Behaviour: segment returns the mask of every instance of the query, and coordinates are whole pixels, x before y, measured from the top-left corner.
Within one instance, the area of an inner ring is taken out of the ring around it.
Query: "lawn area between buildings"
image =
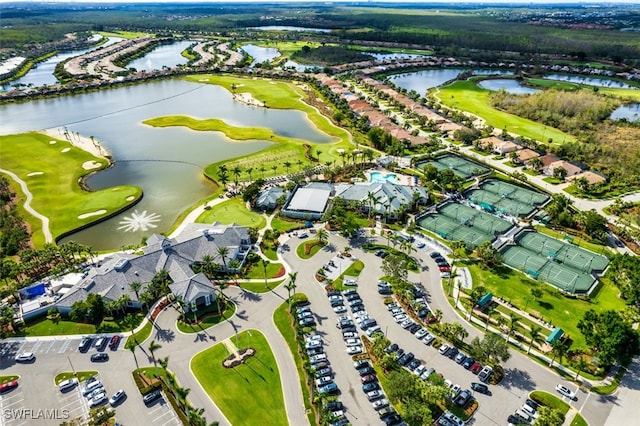
[[[294,229],[296,229],[304,226],[306,224],[304,222],[300,221],[289,220],[283,217],[278,216],[274,216],[271,221],[271,229],[282,232],[288,232]]]
[[[94,156],[70,144],[67,140],[54,138],[40,133],[31,132],[17,135],[0,136],[0,157],[2,161],[1,167],[14,173],[27,184],[29,190],[33,195],[32,207],[41,214],[49,218],[49,227],[54,237],[91,223],[125,209],[136,202],[142,195],[142,190],[134,186],[117,186],[89,192],[82,189],[78,183],[81,177],[91,172],[103,169],[108,166],[108,161]],[[37,248],[45,243],[41,221],[25,212],[23,216],[33,231],[33,241]],[[9,178],[13,188],[20,194],[19,185]]]
[[[234,198],[211,207],[210,209],[204,211],[196,220],[197,223],[208,223],[219,222],[224,225],[235,223],[241,226],[245,226],[260,229],[266,225],[266,220],[263,215],[247,209],[246,204],[241,198]]]
[[[277,278],[283,276],[285,272],[284,266],[280,263],[271,262],[267,265],[266,272],[266,279]],[[265,279],[264,268],[261,261],[256,262],[258,263],[253,264],[250,270],[245,274],[243,278],[248,279]]]
[[[300,384],[302,390],[305,407],[308,413],[307,416],[310,424],[316,424],[315,408],[310,402],[310,390],[305,380],[306,374],[303,365],[303,359],[300,353],[296,339],[296,331],[294,326],[292,317],[288,312],[288,302],[284,302],[274,311],[273,318],[274,323],[285,340],[295,362]]]
[[[25,326],[17,335],[26,336],[46,336],[69,335],[104,333],[112,333],[128,331],[140,324],[144,316],[141,314],[132,316],[137,321],[133,324],[128,323],[126,317],[121,317],[114,319],[104,320],[97,326],[93,324],[85,323],[62,319],[56,322],[46,317],[36,322],[31,323]]]
[[[442,103],[447,106],[463,111],[470,112],[484,119],[486,123],[497,129],[505,129],[509,132],[547,143],[548,138],[552,138],[554,143],[573,142],[574,137],[551,127],[495,109],[490,105],[489,96],[491,91],[480,88],[474,81],[457,81],[438,90],[436,94]]]
[[[288,423],[278,366],[266,339],[258,330],[248,330],[238,334],[237,339],[231,338],[234,345],[240,349],[250,347],[256,350],[255,355],[247,358],[245,362],[233,368],[225,368],[221,362],[229,355],[229,351],[223,343],[219,343],[201,352],[192,358],[190,365],[193,373],[208,395],[222,411],[232,424],[255,424],[280,426]]]
[[[586,342],[577,327],[578,322],[588,310],[593,309],[599,312],[606,310],[612,310],[621,311],[624,307],[624,302],[617,297],[618,291],[613,285],[604,280],[594,292],[588,301],[566,297],[552,286],[529,278],[523,274],[504,266],[491,270],[482,269],[481,264],[465,264],[471,275],[474,286],[483,286],[494,295],[506,300],[517,308],[522,309],[526,306],[529,313],[539,317],[548,322],[552,323],[554,327],[560,327],[573,341],[572,349],[586,349]],[[534,299],[531,293],[532,287],[541,290],[543,295],[540,299]]]
[[[143,327],[138,331],[129,336],[125,344],[125,349],[132,349],[130,348],[143,343],[144,341],[148,339],[151,334],[152,328],[153,330],[153,325],[152,321],[147,321]]]
[[[177,329],[184,333],[199,333],[233,316],[237,308],[236,304],[232,302],[228,302],[226,308],[221,316],[211,312],[199,315],[207,315],[203,317],[199,316],[200,323],[192,324],[179,320],[177,322]],[[192,315],[187,312],[187,319],[192,319]],[[217,309],[213,303],[210,307],[214,310]]]
[[[91,371],[87,371],[67,372],[63,372],[56,375],[54,379],[55,385],[59,385],[62,381],[67,380],[73,378],[77,378],[79,383],[81,383],[86,380],[97,375],[98,371],[89,370]]]
[[[258,282],[245,282],[240,284],[241,288],[256,293],[264,293],[268,292],[277,287],[285,281],[285,279],[273,282],[268,282],[266,289],[265,286],[264,281]]]

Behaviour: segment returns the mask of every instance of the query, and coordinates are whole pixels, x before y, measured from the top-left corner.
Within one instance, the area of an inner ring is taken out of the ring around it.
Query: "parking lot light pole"
[[[77,374],[73,365],[71,362],[70,358],[71,357],[67,356],[68,361],[71,367],[72,372],[74,377],[77,377]]]

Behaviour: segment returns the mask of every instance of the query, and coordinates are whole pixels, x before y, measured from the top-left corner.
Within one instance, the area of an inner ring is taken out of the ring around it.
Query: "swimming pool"
[[[396,174],[394,174],[390,173],[383,176],[381,172],[375,171],[370,173],[370,177],[369,181],[372,183],[383,182],[387,181],[393,183],[397,183],[397,178]]]

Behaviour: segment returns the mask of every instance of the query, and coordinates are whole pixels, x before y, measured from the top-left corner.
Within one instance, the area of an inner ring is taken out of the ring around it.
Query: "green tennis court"
[[[434,166],[440,171],[449,169],[453,171],[456,175],[466,179],[486,173],[490,170],[488,167],[464,158],[453,155],[445,155],[435,159],[419,164],[418,167],[421,168],[428,164]]]
[[[471,202],[479,206],[484,210],[496,214],[505,214],[513,217],[528,216],[539,206],[545,203],[549,198],[549,196],[508,183],[495,180],[486,180],[477,188],[466,191],[464,195]]]

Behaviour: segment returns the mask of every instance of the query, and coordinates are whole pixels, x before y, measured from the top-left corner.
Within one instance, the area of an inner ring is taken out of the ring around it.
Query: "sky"
[[[314,2],[318,3],[325,2],[348,2],[350,3],[359,2],[363,4],[373,3],[454,3],[457,5],[462,5],[470,3],[477,4],[513,4],[520,5],[543,4],[559,4],[574,3],[597,4],[636,4],[640,5],[640,0],[465,0],[453,2],[450,0],[353,0],[132,0],[41,0],[35,2],[63,3],[196,3],[226,3],[231,2],[254,3],[283,3]],[[7,2],[34,2],[33,0],[0,0],[0,3]]]

